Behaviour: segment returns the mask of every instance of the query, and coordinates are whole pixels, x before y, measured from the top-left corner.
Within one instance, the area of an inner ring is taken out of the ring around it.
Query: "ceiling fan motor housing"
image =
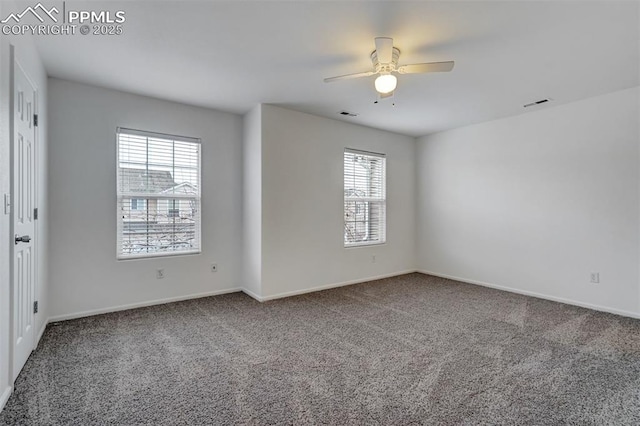
[[[380,63],[378,59],[377,50],[373,51],[370,56],[373,64],[375,68],[377,73],[388,73],[392,72],[396,70],[400,54],[400,50],[393,46],[392,57],[392,61],[389,63]]]

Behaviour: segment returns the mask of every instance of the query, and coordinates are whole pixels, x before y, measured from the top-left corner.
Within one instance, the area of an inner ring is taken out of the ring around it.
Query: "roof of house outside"
[[[155,193],[159,193],[176,186],[176,183],[173,179],[171,172],[158,170],[149,170],[130,168],[125,168],[121,167],[118,172],[120,175],[121,192],[132,192]]]
[[[166,189],[162,191],[162,193],[185,194],[198,194],[197,187],[192,184],[188,182],[184,182],[171,187]]]

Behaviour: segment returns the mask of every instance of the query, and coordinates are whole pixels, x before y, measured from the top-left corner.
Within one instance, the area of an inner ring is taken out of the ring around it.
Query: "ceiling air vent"
[[[351,117],[355,117],[359,114],[346,111],[342,111],[338,113],[341,115]]]
[[[548,99],[543,99],[533,102],[529,103],[524,105],[524,109],[525,108],[538,105],[551,101],[551,99],[547,98]]]

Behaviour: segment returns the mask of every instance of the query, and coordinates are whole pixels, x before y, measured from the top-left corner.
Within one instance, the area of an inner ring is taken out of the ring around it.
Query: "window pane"
[[[385,243],[386,213],[386,158],[381,154],[364,153],[345,149],[344,159],[344,246],[363,244]]]
[[[199,224],[200,220],[199,207],[199,201],[195,199],[186,200],[158,199],[143,200],[148,208],[141,210],[134,210],[126,208],[131,204],[125,201],[121,204],[122,222],[122,234],[121,239],[122,255],[135,255],[199,250]],[[169,208],[175,205],[177,208]]]
[[[118,253],[119,258],[189,252],[200,252],[200,143],[174,139],[154,133],[145,136],[144,132],[134,131],[130,134],[119,128],[118,141]]]

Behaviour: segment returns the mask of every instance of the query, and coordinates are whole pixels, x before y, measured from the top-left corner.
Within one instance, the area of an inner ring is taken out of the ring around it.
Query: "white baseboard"
[[[281,293],[265,296],[260,296],[246,289],[241,290],[251,297],[261,302],[294,296],[309,293],[340,287],[361,283],[387,278],[418,272],[414,269],[410,270],[400,271],[387,274],[347,281],[323,285],[310,288]]]
[[[46,319],[48,320],[45,320],[42,327],[37,336],[36,341],[34,347],[34,351],[38,346],[40,341],[46,329],[46,328],[50,321],[50,319]]]
[[[1,412],[4,408],[13,390],[11,386],[8,386],[0,396],[0,410]]]
[[[245,288],[243,288],[242,291],[243,292],[252,298],[260,302],[262,302],[264,301],[261,296],[260,296],[253,292]]]
[[[640,319],[640,314],[629,311],[621,310],[604,306],[597,305],[549,295],[495,284],[469,279],[423,270],[415,271],[424,274],[453,280],[509,292],[538,298],[552,301],[581,307],[614,314],[631,318]]]
[[[111,307],[85,311],[69,314],[58,315],[49,318],[48,323],[79,318],[96,315],[132,309],[181,301],[206,297],[244,291],[240,288],[228,288],[230,289],[219,290],[208,292],[175,297],[148,301]]]

